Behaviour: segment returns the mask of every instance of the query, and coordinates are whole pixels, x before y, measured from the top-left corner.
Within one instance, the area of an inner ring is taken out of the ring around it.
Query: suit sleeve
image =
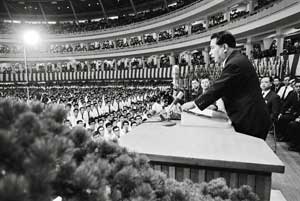
[[[237,65],[233,64],[228,64],[223,70],[221,75],[219,79],[217,79],[211,87],[203,94],[197,97],[194,102],[200,110],[203,110],[210,105],[223,96],[227,92],[225,91],[231,90],[232,87],[234,87],[234,83],[239,81],[238,80],[240,79],[241,75],[241,71],[239,67]]]

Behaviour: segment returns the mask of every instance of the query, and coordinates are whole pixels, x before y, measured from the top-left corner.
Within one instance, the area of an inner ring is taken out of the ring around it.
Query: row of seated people
[[[230,15],[230,20],[232,20],[245,16],[249,14],[249,11],[244,10],[240,10],[240,11],[236,9],[232,9],[234,10],[231,10]]]
[[[141,124],[155,113],[152,109],[153,104],[159,99],[160,99],[168,104],[173,101],[169,90],[162,90],[158,88],[135,88],[131,89],[122,87],[118,88],[105,87],[76,87],[74,88],[42,88],[30,89],[30,100],[26,101],[26,90],[20,88],[18,89],[5,89],[1,91],[1,97],[11,97],[23,101],[31,102],[32,101],[41,101],[47,105],[60,104],[65,107],[67,114],[64,121],[67,126],[72,127],[79,126],[85,128],[91,132],[93,140],[108,140],[117,141],[122,135],[126,135],[133,129]]]
[[[257,10],[269,5],[278,0],[257,0],[257,4],[254,9],[255,10]]]
[[[135,15],[120,15],[117,19],[113,19],[109,18],[107,20],[103,19],[98,21],[87,20],[84,22],[60,23],[44,25],[39,25],[45,27],[48,33],[55,34],[62,34],[73,33],[93,31],[101,30],[114,27],[122,26],[134,23],[143,21],[149,19],[160,16],[178,9],[200,0],[178,0],[166,8],[162,7],[143,11]],[[5,23],[1,22],[0,25],[0,33],[14,33],[14,30],[19,28],[23,24],[17,24]]]
[[[28,68],[29,72],[73,72],[78,71],[78,72],[82,71],[89,72],[91,71],[114,70],[141,69],[143,66],[140,60],[131,60],[131,64],[129,66],[128,62],[123,61],[115,63],[110,62],[100,61],[95,60],[93,61],[72,62],[54,63],[39,63],[33,64]],[[5,66],[0,67],[0,73],[8,73],[21,72],[25,72],[24,64],[19,63],[12,63]],[[203,56],[195,55],[192,58],[191,62],[193,66],[201,68],[205,65]],[[169,57],[162,57],[160,63],[161,68],[167,67],[171,67],[170,61]],[[154,63],[154,59],[149,61],[145,61],[145,68],[157,68],[157,63]],[[186,60],[182,58],[179,63],[180,66],[187,66],[188,64]]]
[[[262,95],[269,111],[270,116],[273,122],[274,127],[270,128],[270,131],[275,132],[278,141],[286,141],[289,146],[289,150],[296,151],[300,152],[300,80],[298,81],[287,76],[283,79],[283,83],[278,77],[265,76],[260,78],[260,86],[262,90]],[[210,87],[212,80],[209,79],[209,76],[203,76],[201,80],[195,79],[192,80],[192,92],[190,96],[189,95],[189,100],[193,100],[197,97],[203,93]],[[210,106],[210,109],[218,110],[226,112],[225,108],[221,101],[217,101],[217,102]]]
[[[143,41],[141,37],[132,37],[129,39],[118,39],[114,41],[110,40],[90,42],[86,42],[74,44],[69,43],[63,44],[50,44],[49,47],[38,49],[33,49],[30,51],[45,53],[66,53],[79,52],[96,51],[109,49],[120,48],[133,47],[140,46],[146,44],[157,43],[158,41],[162,41],[172,39],[171,31],[163,31],[158,34],[158,39],[155,34],[147,34],[142,37],[144,37]],[[0,44],[0,54],[19,54],[24,51],[22,45],[10,45]],[[178,38],[187,35],[188,33],[185,26],[175,28],[174,33],[174,38]],[[200,30],[204,30],[205,29],[202,24],[195,27],[197,28],[192,29],[192,32],[196,32]]]
[[[263,77],[261,79],[261,83],[262,93],[268,107],[271,117],[276,135],[279,141],[284,141],[288,142],[290,150],[300,151],[300,94],[300,81],[290,78],[290,76],[285,76],[282,82],[279,78]]]

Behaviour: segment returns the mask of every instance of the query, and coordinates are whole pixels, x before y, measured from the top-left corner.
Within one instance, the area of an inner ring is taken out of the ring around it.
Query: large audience
[[[85,128],[92,132],[94,137],[98,139],[105,139],[117,141],[119,137],[127,133],[144,122],[154,114],[164,112],[164,108],[168,107],[173,100],[173,91],[168,87],[162,87],[158,88],[152,87],[137,88],[123,87],[113,87],[85,86],[63,86],[57,87],[31,87],[28,96],[24,87],[2,88],[0,93],[0,97],[12,97],[24,101],[40,101],[47,105],[56,104],[62,104],[66,109],[68,113],[64,123],[69,127],[80,126]],[[278,141],[286,141],[291,151],[300,151],[300,140],[297,134],[300,130],[300,82],[287,76],[282,80],[277,77],[262,76],[260,79],[263,97],[265,98],[273,124],[273,128],[270,128],[270,134],[274,134]],[[205,91],[209,86],[220,74],[220,69],[214,69],[210,67],[211,71],[195,70],[190,77],[195,77],[192,80],[192,91],[186,86],[181,90],[187,90],[183,99],[187,101],[195,96],[198,92]],[[176,105],[176,119],[180,118],[180,106],[183,100]],[[276,97],[271,100],[267,95],[270,91],[274,92]],[[198,88],[194,88],[195,82],[198,82]],[[200,83],[199,78],[204,81]],[[218,105],[217,108],[223,108]]]
[[[63,54],[76,52],[99,51],[109,49],[116,49],[123,48],[140,46],[146,44],[151,44],[175,38],[174,39],[188,35],[188,28],[186,25],[182,25],[171,30],[165,30],[158,33],[151,33],[145,34],[141,36],[135,36],[128,38],[121,38],[114,40],[108,40],[102,41],[98,40],[85,42],[69,43],[50,44],[46,47],[30,51],[32,52],[52,54]],[[207,30],[207,28],[211,28],[226,23],[229,19],[226,19],[225,14],[221,12],[209,17],[208,23],[206,26],[203,22],[199,23],[191,24],[191,33],[194,34],[201,33]],[[88,24],[85,26],[80,24],[78,25],[75,23],[67,24],[63,24],[49,25],[49,30],[57,30],[57,26],[66,32],[75,32],[68,29],[69,25],[72,25],[82,27],[94,27],[98,23],[102,26],[104,22],[98,22],[87,21],[82,24]],[[23,49],[21,45],[14,45],[0,44],[0,54],[19,54],[23,52]],[[249,14],[249,11],[233,9],[230,11],[230,21],[244,16]],[[272,56],[277,52],[265,50],[261,52],[255,51],[253,54],[257,57]],[[255,8],[257,10],[268,5],[272,3],[277,0],[261,0]],[[0,26],[0,30],[6,31],[8,24],[1,21]],[[186,3],[179,3],[176,5],[183,5]],[[93,28],[87,28],[86,31],[89,31]],[[299,47],[294,48],[293,44],[290,48],[295,49]],[[107,28],[108,26],[104,26]],[[292,50],[291,52],[296,50]]]
[[[188,5],[195,2],[200,0],[177,0],[174,4],[170,5],[166,8],[162,7],[162,8],[151,9],[140,12],[136,15],[123,15],[116,18],[112,18],[97,20],[82,20],[79,22],[66,22],[53,24],[41,25],[30,25],[40,29],[42,29],[49,33],[54,34],[63,34],[84,32],[101,30],[109,28],[127,25],[133,23],[140,22],[144,20],[150,19],[173,11]],[[24,26],[24,24],[0,22],[0,34],[10,34],[15,33],[20,27]],[[228,19],[224,19],[224,14],[221,13],[211,17],[209,24],[209,27],[217,26],[217,25],[225,23]],[[278,0],[258,0],[254,10],[258,10],[267,6]],[[231,19],[235,19],[243,16],[249,13],[246,11],[238,11],[233,9],[230,14]]]
[[[67,126],[72,127],[78,126],[83,127],[91,132],[94,140],[110,140],[117,141],[120,136],[125,135],[133,129],[141,124],[154,114],[161,112],[164,105],[168,105],[172,102],[173,98],[169,89],[149,87],[145,88],[103,87],[97,87],[93,86],[87,87],[72,86],[67,88],[61,87],[52,87],[42,88],[32,87],[29,91],[29,100],[25,88],[4,88],[0,93],[2,98],[10,97],[17,100],[31,102],[36,101],[40,101],[47,105],[60,104],[64,106],[67,112],[67,115],[64,122]]]
[[[41,27],[49,33],[54,34],[61,34],[74,33],[101,30],[114,27],[122,26],[138,22],[157,17],[176,10],[183,7],[200,0],[177,0],[167,7],[155,8],[139,12],[135,15],[121,15],[116,18],[111,18],[99,20],[86,20],[83,22],[77,22],[61,23],[42,25],[32,25],[34,26]],[[0,33],[14,33],[16,28],[17,30],[23,24],[0,23]]]

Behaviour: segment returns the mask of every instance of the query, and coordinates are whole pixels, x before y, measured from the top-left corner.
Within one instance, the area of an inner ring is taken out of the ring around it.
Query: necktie
[[[283,93],[283,94],[281,98],[283,101],[285,99],[285,95],[287,88],[287,87],[286,85]]]

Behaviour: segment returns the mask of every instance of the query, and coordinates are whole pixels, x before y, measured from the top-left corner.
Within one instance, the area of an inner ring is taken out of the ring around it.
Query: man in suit
[[[294,106],[291,112],[294,118],[294,120],[288,123],[288,125],[286,131],[286,135],[289,140],[289,150],[296,151],[300,151],[300,82],[295,83],[296,101]]]
[[[278,93],[278,94],[281,98],[281,103],[282,105],[278,120],[277,133],[279,141],[288,141],[289,139],[287,134],[286,133],[287,127],[289,123],[295,119],[294,111],[296,110],[297,106],[297,94],[293,87],[292,88],[292,83],[289,76],[284,77],[284,82],[285,86],[281,87],[281,88]]]
[[[280,112],[280,98],[275,92],[271,90],[272,86],[272,78],[267,76],[266,76],[261,79],[261,83],[260,86],[262,90],[262,94],[266,104],[271,118],[274,123],[277,119]]]
[[[283,85],[278,77],[275,77],[273,83],[273,88],[272,88],[274,92],[275,90],[275,93],[278,93],[279,90]]]
[[[197,107],[202,111],[218,99],[222,98],[228,115],[235,130],[238,132],[260,138],[265,139],[271,125],[271,121],[267,107],[262,96],[258,78],[254,68],[246,56],[242,55],[239,51],[235,50],[236,46],[236,42],[234,36],[230,33],[226,31],[221,31],[223,32],[216,33],[211,36],[210,47],[210,55],[214,58],[215,62],[223,64],[224,68],[220,76],[206,92],[193,101],[187,103],[182,106],[183,110],[188,110]]]

